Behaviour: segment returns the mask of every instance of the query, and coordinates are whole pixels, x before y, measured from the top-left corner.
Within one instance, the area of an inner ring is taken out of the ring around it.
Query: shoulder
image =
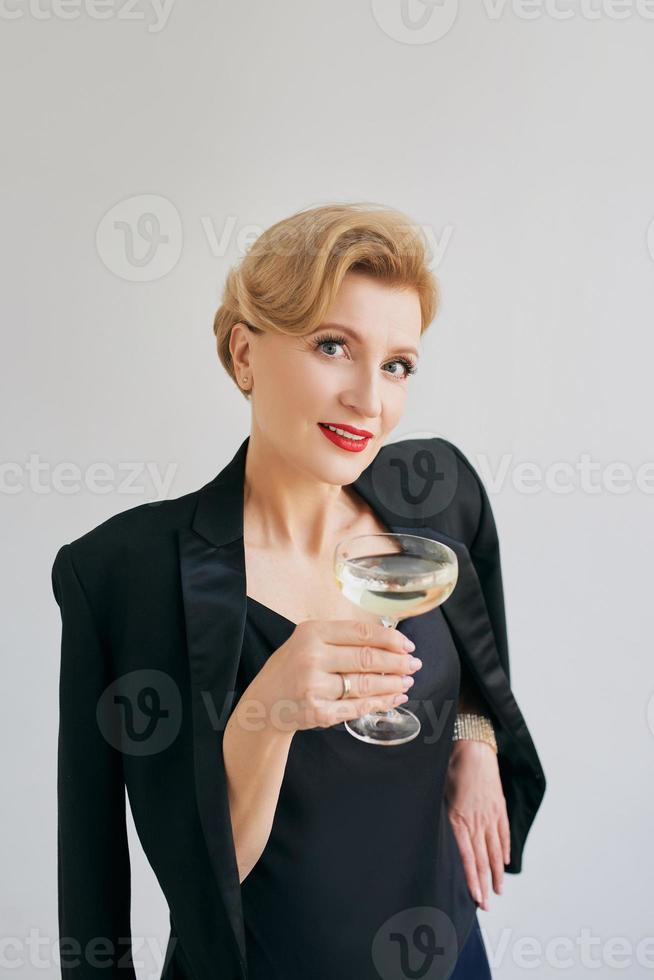
[[[421,435],[385,445],[386,459],[400,471],[400,493],[403,499],[416,500],[416,517],[466,543],[474,540],[488,502],[482,481],[468,454],[456,443],[441,436]],[[401,487],[402,470],[406,481],[406,488]]]
[[[115,571],[127,575],[134,566],[156,570],[165,559],[175,552],[178,529],[190,525],[200,490],[198,489],[176,498],[140,504],[116,513],[71,541],[60,546],[54,558],[51,572],[53,587],[56,597],[58,576],[73,574],[84,582],[99,584]]]

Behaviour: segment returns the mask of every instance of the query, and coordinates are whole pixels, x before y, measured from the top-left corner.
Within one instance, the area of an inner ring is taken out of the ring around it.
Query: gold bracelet
[[[479,740],[489,743],[497,754],[498,751],[497,744],[493,726],[489,718],[483,715],[465,712],[456,715],[452,740],[465,739]]]

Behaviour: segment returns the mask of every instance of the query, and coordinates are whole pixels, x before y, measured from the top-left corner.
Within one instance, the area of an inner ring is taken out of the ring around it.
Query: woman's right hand
[[[408,699],[406,692],[414,682],[412,676],[423,664],[407,650],[408,639],[398,630],[359,620],[306,620],[297,625],[289,639],[272,653],[244,693],[242,700],[253,699],[264,706],[267,724],[287,732],[319,727],[325,728],[373,711],[385,711]],[[343,684],[340,674],[347,676],[351,683],[350,692],[342,698]]]

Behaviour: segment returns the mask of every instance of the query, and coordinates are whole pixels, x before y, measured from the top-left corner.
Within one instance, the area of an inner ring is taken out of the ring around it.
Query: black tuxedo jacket
[[[171,928],[162,980],[233,980],[247,977],[243,918],[222,751],[222,734],[230,713],[246,614],[246,586],[243,539],[243,485],[248,436],[222,471],[202,488],[175,499],[136,506],[118,514],[58,550],[52,569],[52,585],[62,618],[58,751],[58,885],[60,946],[63,978],[134,978],[133,961],[138,955],[130,934],[130,866],[125,817],[125,787],[139,838],[169,905]],[[511,860],[505,871],[520,872],[524,843],[545,791],[545,778],[534,744],[511,688],[498,539],[488,497],[473,467],[455,445],[439,437],[386,444],[352,486],[391,530],[427,536],[450,545],[459,557],[459,577],[455,590],[442,607],[465,670],[485,700],[496,729],[500,773],[510,821]]]

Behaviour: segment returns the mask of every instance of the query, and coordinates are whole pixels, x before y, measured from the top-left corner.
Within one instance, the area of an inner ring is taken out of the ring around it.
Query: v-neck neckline
[[[290,625],[295,629],[298,625],[277,611],[269,607],[253,597],[246,594],[246,598],[249,603],[253,603],[272,615]]]

